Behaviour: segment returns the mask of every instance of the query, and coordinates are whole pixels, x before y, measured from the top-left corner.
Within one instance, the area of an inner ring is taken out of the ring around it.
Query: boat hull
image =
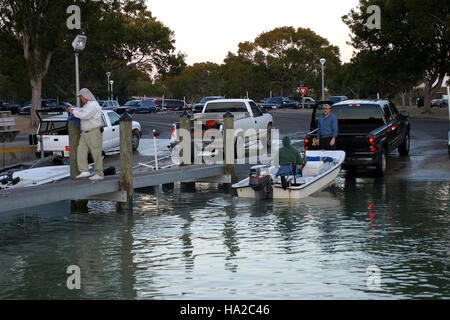
[[[298,185],[291,185],[285,189],[282,188],[280,183],[273,183],[272,187],[273,189],[269,198],[278,199],[299,199],[307,197],[322,190],[331,184],[339,174],[343,162],[345,158],[345,152],[341,151],[307,151],[307,157],[330,157],[334,160],[332,164],[323,164],[325,168],[320,171],[316,170],[316,168],[312,168],[312,170],[304,170],[305,174],[305,177],[299,178],[297,182],[302,183]],[[233,185],[233,187],[236,191],[239,198],[254,199],[260,199],[261,195],[251,187],[249,185],[249,177]],[[307,172],[315,172],[310,175]]]

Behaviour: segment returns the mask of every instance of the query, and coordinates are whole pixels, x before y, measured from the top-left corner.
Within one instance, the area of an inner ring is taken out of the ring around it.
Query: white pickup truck
[[[33,145],[37,145],[36,157],[41,157],[41,145],[40,140],[42,135],[43,143],[43,147],[45,156],[54,155],[65,157],[69,157],[69,151],[68,118],[68,112],[47,112],[39,114],[40,122],[36,134],[29,136],[29,142]],[[102,115],[101,120],[103,129],[102,140],[103,145],[102,150],[103,152],[120,147],[120,140],[119,115],[113,111],[109,110],[102,110]],[[132,141],[133,151],[137,150],[142,133],[140,124],[136,121],[132,121]]]
[[[259,130],[267,130],[267,144],[270,145],[271,141],[271,131],[273,128],[273,117],[265,110],[260,108],[253,100],[247,99],[220,99],[220,100],[207,101],[201,113],[195,114],[191,121],[191,130],[194,135],[194,121],[200,121],[202,124],[202,135],[205,130],[213,128],[223,131],[223,115],[228,112],[232,113],[234,116],[234,120],[235,138],[244,131],[249,132],[246,130],[253,129],[258,134]],[[169,148],[173,148],[179,141],[178,130],[180,126],[179,122],[172,125],[171,136],[171,140]]]

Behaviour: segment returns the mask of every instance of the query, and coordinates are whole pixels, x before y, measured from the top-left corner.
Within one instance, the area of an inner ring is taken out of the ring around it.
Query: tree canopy
[[[348,25],[352,33],[351,43],[359,52],[360,62],[366,70],[371,70],[377,81],[376,85],[378,90],[388,97],[393,94],[421,83],[425,84],[425,109],[429,112],[430,104],[430,96],[441,87],[446,74],[450,71],[450,33],[450,7],[448,3],[436,0],[423,1],[419,0],[399,0],[395,1],[383,0],[360,0],[360,6],[343,17],[343,21]],[[380,8],[381,16],[380,28],[369,29],[366,24],[371,14],[366,11],[370,5],[376,5]]]
[[[81,29],[69,30],[66,24],[69,14],[65,11],[75,2],[68,0],[0,0],[0,53],[2,57],[0,64],[1,79],[6,83],[17,74],[24,75],[31,86],[32,110],[40,109],[40,101],[42,92],[63,97],[75,97],[74,53],[71,44],[77,34],[85,34],[88,38],[85,50],[80,53],[80,83],[82,87],[90,87],[96,95],[106,97],[108,91],[106,72],[111,72],[113,77],[126,79],[127,74],[135,74],[134,82],[141,80],[151,83],[156,74],[166,76],[179,73],[185,66],[183,53],[174,54],[174,33],[155,18],[146,7],[144,0],[103,1],[79,1],[75,3],[81,10]],[[125,95],[130,84],[116,81],[115,92]],[[148,85],[140,86],[144,91]]]

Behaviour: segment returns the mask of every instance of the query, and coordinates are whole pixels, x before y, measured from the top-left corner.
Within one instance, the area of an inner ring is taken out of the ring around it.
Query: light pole
[[[325,58],[321,58],[320,60],[322,72],[322,101],[326,100],[324,98],[324,65],[326,61],[326,59]]]
[[[113,90],[113,86],[114,82],[113,80],[110,80],[111,90],[111,100],[114,100]]]
[[[107,84],[107,88],[108,94],[107,96],[109,99],[110,95],[110,85],[109,87],[110,80],[111,72],[107,72],[106,74],[108,79]]]
[[[80,89],[79,78],[79,62],[78,58],[79,54],[80,51],[84,50],[84,49],[86,45],[87,37],[83,35],[77,35],[72,44],[73,47],[75,51],[75,59],[76,79],[76,104],[79,109],[80,105],[80,98],[78,97],[78,93]]]

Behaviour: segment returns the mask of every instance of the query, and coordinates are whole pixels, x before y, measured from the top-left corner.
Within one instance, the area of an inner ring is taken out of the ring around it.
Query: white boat
[[[70,177],[70,165],[62,165],[58,166],[51,166],[41,167],[17,171],[10,173],[0,173],[0,190],[14,188],[35,186],[53,182],[59,180],[64,179]]]
[[[278,167],[269,165],[260,165],[251,167],[249,177],[240,181],[232,186],[237,192],[239,198],[263,199],[267,198],[280,199],[299,199],[307,197],[314,193],[322,190],[332,183],[339,173],[343,162],[345,158],[345,151],[336,151],[325,150],[321,151],[305,151],[307,161],[302,171],[302,175],[290,176],[285,176],[285,183],[282,183],[281,177],[275,175],[278,171]]]

